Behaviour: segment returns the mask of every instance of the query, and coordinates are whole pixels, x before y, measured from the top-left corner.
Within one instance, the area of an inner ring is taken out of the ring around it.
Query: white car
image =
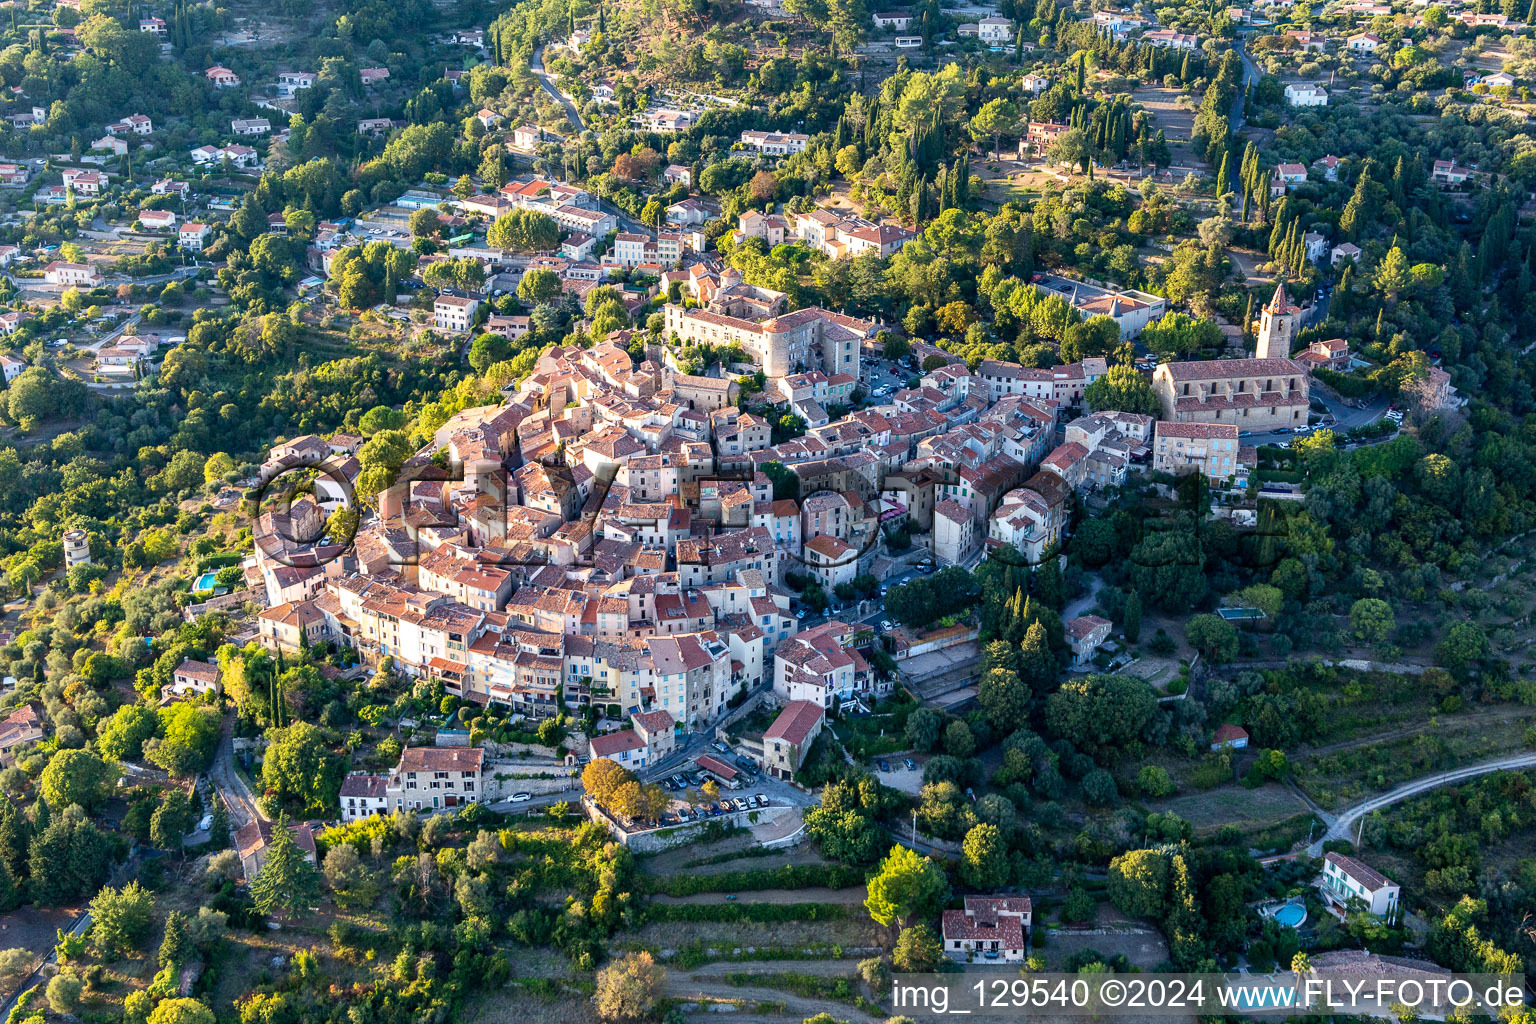
[[[890,620],[883,620],[880,625],[881,631],[891,631],[894,627],[894,623]]]
[[[212,814],[205,814],[199,822],[197,830],[205,832],[211,829],[213,818]]]
[[[526,792],[520,792],[514,794],[511,798],[511,802],[516,803],[527,802],[531,800],[531,794]]]

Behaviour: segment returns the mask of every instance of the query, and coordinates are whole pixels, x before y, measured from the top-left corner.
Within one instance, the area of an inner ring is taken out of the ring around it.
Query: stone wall
[[[579,770],[551,760],[498,760],[488,760],[482,775],[483,800],[493,802],[508,799],[515,793],[525,792],[535,795],[563,792],[577,785]]]
[[[794,813],[795,807],[779,805],[733,812],[679,825],[636,832],[628,832],[600,808],[584,798],[581,803],[589,818],[606,826],[614,836],[634,853],[652,853],[662,851],[691,842],[710,822],[719,822],[727,826],[747,828],[755,824],[775,821],[786,813]]]

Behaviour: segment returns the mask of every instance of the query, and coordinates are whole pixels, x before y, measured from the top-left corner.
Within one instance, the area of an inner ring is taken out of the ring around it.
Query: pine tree
[[[1138,641],[1141,629],[1142,603],[1138,591],[1133,590],[1127,600],[1124,608],[1122,630],[1127,641],[1134,643]]]
[[[249,887],[253,904],[264,914],[281,915],[312,906],[318,900],[320,888],[318,872],[295,842],[290,831],[286,814],[282,814],[271,828],[272,838],[267,846],[263,865]]]
[[[52,820],[50,808],[45,799],[39,796],[32,808],[32,831],[34,835],[39,835],[46,831]]]

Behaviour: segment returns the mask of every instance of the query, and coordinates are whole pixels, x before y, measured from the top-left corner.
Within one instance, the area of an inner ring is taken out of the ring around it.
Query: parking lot
[[[873,404],[883,404],[889,400],[890,395],[906,387],[908,380],[921,375],[919,371],[905,364],[878,358],[864,358],[861,367],[861,383]]]

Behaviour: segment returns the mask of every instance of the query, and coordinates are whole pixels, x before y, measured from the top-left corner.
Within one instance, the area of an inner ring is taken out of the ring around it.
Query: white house
[[[910,12],[875,12],[871,16],[874,27],[878,29],[895,29],[899,31],[904,31],[911,27],[914,17]]]
[[[1325,855],[1321,891],[1343,910],[1351,899],[1360,899],[1369,912],[1378,917],[1386,917],[1395,911],[1400,901],[1400,886],[1370,867],[1355,859],[1339,853],[1331,851]]]
[[[1295,107],[1312,107],[1327,106],[1329,97],[1326,90],[1320,86],[1312,84],[1293,84],[1286,85],[1284,92],[1285,100],[1288,106]]]
[[[1210,748],[1211,752],[1218,752],[1224,749],[1236,750],[1246,748],[1249,742],[1249,735],[1245,729],[1234,724],[1226,723],[1216,728]]]
[[[964,898],[964,910],[944,910],[941,921],[943,948],[947,957],[962,962],[978,957],[989,960],[1020,962],[1026,958],[1032,925],[1032,903],[1028,896],[969,896]]]
[[[794,133],[774,133],[754,130],[741,132],[740,143],[766,155],[783,155],[804,152],[809,140],[809,135]]]
[[[629,769],[642,768],[647,764],[649,749],[644,738],[635,729],[626,729],[593,737],[589,740],[589,755],[591,760],[606,758]]]
[[[1009,19],[998,16],[991,16],[981,20],[978,24],[978,38],[983,44],[996,45],[1013,42],[1014,36],[1014,31],[1012,23]]]
[[[1482,83],[1490,88],[1509,87],[1513,87],[1516,81],[1515,77],[1505,72],[1501,71],[1487,75],[1482,78]]]
[[[1465,166],[1458,166],[1454,159],[1449,161],[1439,160],[1434,161],[1431,176],[1431,180],[1439,185],[1458,185],[1464,183],[1473,176],[1473,171]]]
[[[1307,232],[1304,236],[1305,255],[1308,260],[1315,263],[1320,262],[1328,256],[1329,248],[1327,238],[1318,232]]]
[[[62,173],[65,186],[73,188],[77,194],[88,195],[98,195],[107,181],[106,175],[98,171],[88,171],[72,168],[67,168]]]
[[[206,223],[190,222],[181,226],[178,235],[178,241],[182,248],[191,251],[201,251],[205,246],[211,234],[211,229]]]
[[[1345,242],[1331,248],[1330,265],[1336,267],[1346,260],[1359,260],[1362,250],[1354,244],[1349,242]]]
[[[266,118],[241,118],[231,120],[231,129],[234,134],[240,136],[255,136],[268,134],[271,129],[270,121]]]
[[[148,135],[153,133],[152,119],[145,115],[139,114],[133,114],[123,120],[106,126],[106,132],[110,135],[120,135],[127,134]]]
[[[44,275],[46,283],[75,286],[98,287],[102,282],[102,275],[95,266],[56,261],[45,267]]]
[[[1373,53],[1382,45],[1382,40],[1373,33],[1364,32],[1347,37],[1346,44],[1350,51],[1356,53]]]
[[[204,73],[213,86],[218,89],[238,87],[241,83],[239,76],[229,69],[222,66],[214,66],[207,69]]]
[[[313,87],[317,79],[317,74],[312,72],[296,71],[279,73],[276,84],[276,89],[279,95],[286,96],[293,96],[297,91]]]
[[[342,820],[349,822],[388,813],[388,802],[386,791],[386,779],[382,776],[358,772],[349,774],[343,781],[339,794]]]
[[[176,215],[173,211],[163,210],[142,210],[139,215],[139,220],[147,230],[167,230],[176,225]]]
[[[218,691],[220,676],[218,665],[212,663],[187,658],[173,671],[172,682],[165,687],[165,692],[169,695],[183,697],[194,694],[214,693]]]
[[[464,332],[470,330],[480,303],[478,299],[439,294],[434,301],[434,326],[439,330],[454,332]]]
[[[10,353],[0,354],[0,371],[3,371],[5,383],[9,383],[28,368],[27,363],[19,357]]]

